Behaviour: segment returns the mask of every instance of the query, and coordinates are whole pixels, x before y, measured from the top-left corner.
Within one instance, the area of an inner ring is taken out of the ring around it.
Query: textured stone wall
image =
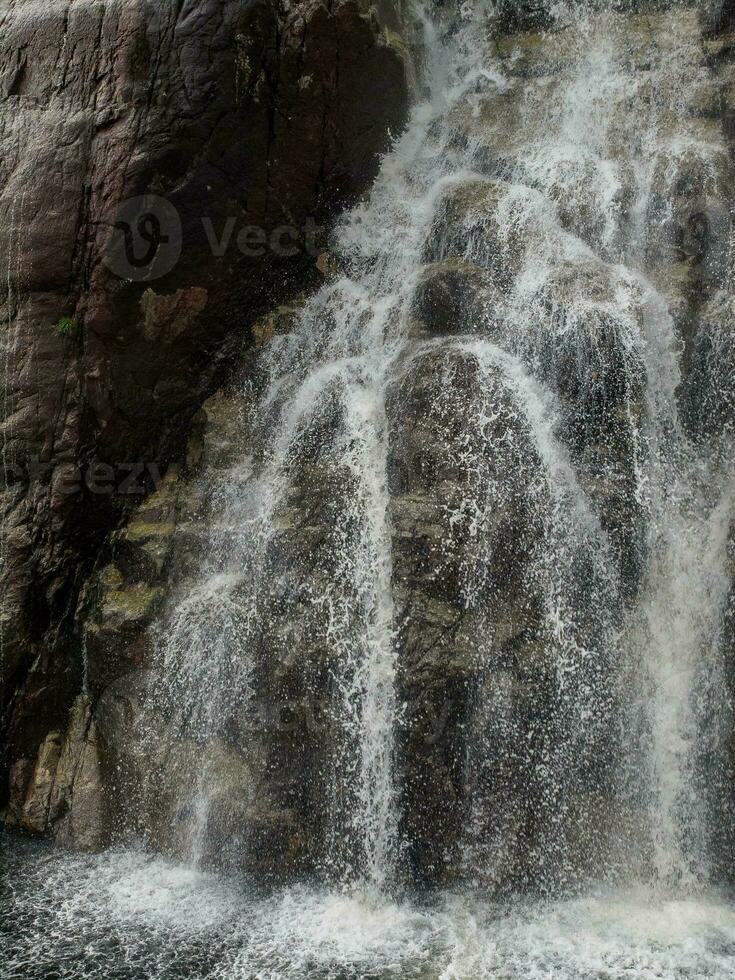
[[[400,7],[389,0],[375,7],[363,0],[281,2],[270,0],[4,0],[0,4],[0,324],[1,446],[7,478],[0,492],[0,727],[2,786],[11,767],[17,784],[24,762],[51,728],[64,726],[71,697],[80,685],[81,656],[70,631],[78,591],[103,539],[181,448],[188,421],[226,373],[233,354],[251,343],[250,327],[261,312],[320,275],[315,267],[316,228],[362,191],[376,171],[378,155],[404,123],[411,75]],[[142,263],[152,240],[153,257],[147,266],[127,266],[122,221],[133,231],[133,255]],[[156,195],[153,205],[125,205],[141,195]],[[166,244],[147,221],[158,218]],[[135,224],[150,209],[155,217]]]

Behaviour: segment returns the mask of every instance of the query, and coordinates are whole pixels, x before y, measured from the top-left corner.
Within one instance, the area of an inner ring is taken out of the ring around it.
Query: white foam
[[[217,877],[140,853],[116,851],[96,858],[24,851],[22,864],[13,869],[12,893],[0,878],[0,977],[39,980],[53,975],[75,980],[99,980],[100,976],[141,980],[186,977],[198,980],[321,980],[371,977],[410,980],[682,980],[727,980],[735,957],[735,904],[714,893],[681,899],[642,889],[606,893],[556,902],[497,905],[475,895],[447,894],[427,902],[395,901],[361,889],[330,891],[297,886],[264,896],[248,889],[247,883]]]

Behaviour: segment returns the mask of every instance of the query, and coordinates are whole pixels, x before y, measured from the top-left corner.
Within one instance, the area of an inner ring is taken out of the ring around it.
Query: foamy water
[[[92,857],[71,857],[4,837],[0,881],[0,978],[75,980],[168,980],[176,977],[216,980],[317,980],[373,977],[430,980],[626,980],[729,979],[735,955],[735,904],[713,893],[679,898],[643,889],[595,894],[556,902],[496,904],[475,895],[448,893],[425,901],[395,900],[357,889],[331,891],[299,885],[269,894],[242,879],[221,878],[131,850]]]

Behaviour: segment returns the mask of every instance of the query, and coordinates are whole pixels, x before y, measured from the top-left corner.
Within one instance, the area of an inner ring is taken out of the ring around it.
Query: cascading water
[[[492,4],[466,3],[455,23],[424,21],[428,96],[384,162],[372,194],[335,229],[334,260],[341,271],[301,307],[290,332],[271,337],[239,389],[240,432],[223,459],[209,464],[199,514],[185,530],[181,583],[158,625],[158,663],[148,687],[141,747],[154,775],[135,797],[129,831],[190,862],[185,868],[123,850],[109,866],[75,858],[76,893],[70,902],[60,876],[30,883],[21,918],[54,902],[85,925],[87,949],[102,948],[110,907],[135,977],[180,970],[181,947],[190,951],[194,976],[649,977],[726,977],[735,958],[735,911],[711,890],[729,861],[732,779],[727,760],[732,729],[724,635],[733,506],[731,288],[729,197],[735,184],[723,133],[705,107],[714,98],[694,8],[684,4],[636,15],[598,5],[556,4],[557,28],[548,35],[492,36]],[[211,874],[212,866],[257,873],[269,851],[320,883],[253,896]],[[446,888],[432,904],[389,899],[425,879]],[[297,708],[310,722],[300,729],[263,721]],[[162,964],[154,939],[171,929],[178,951]],[[162,797],[171,806],[154,833],[146,821]],[[191,927],[191,903],[208,908],[212,919]],[[141,915],[154,938],[132,950]],[[89,915],[103,890],[106,915]],[[160,791],[160,771],[179,772]],[[148,868],[159,885],[142,886]],[[25,966],[31,947],[13,954]]]
[[[670,263],[662,243],[673,188],[682,177],[674,154],[697,152],[704,168],[722,166],[723,146],[698,143],[697,117],[687,116],[687,88],[700,72],[684,16],[669,36],[649,34],[606,12],[575,20],[559,52],[516,49],[488,61],[481,4],[456,34],[446,62],[432,49],[433,69],[442,82],[392,153],[371,196],[337,231],[343,274],[306,305],[292,333],[271,339],[245,403],[250,460],[220,477],[205,572],[162,623],[163,680],[154,695],[196,738],[222,737],[235,714],[243,715],[290,642],[305,643],[293,620],[306,616],[310,634],[300,668],[283,684],[328,694],[326,737],[312,777],[325,800],[320,863],[325,873],[385,886],[396,874],[401,774],[396,743],[403,625],[394,592],[406,587],[394,565],[395,445],[401,445],[400,393],[431,360],[456,364],[431,383],[446,426],[442,450],[458,474],[443,505],[448,514],[433,575],[451,578],[449,555],[459,556],[459,615],[469,622],[476,743],[464,760],[470,855],[496,837],[514,869],[472,868],[482,881],[510,875],[555,888],[587,874],[572,841],[593,812],[622,813],[640,851],[649,833],[660,879],[692,877],[684,839],[702,839],[705,817],[691,768],[698,749],[695,690],[719,719],[726,713],[717,666],[697,670],[700,645],[713,645],[727,582],[723,571],[729,500],[716,491],[708,507],[692,483],[697,451],[679,420],[677,330],[664,291]],[[527,604],[537,607],[512,655],[521,660],[540,647],[550,670],[532,676],[538,689],[522,707],[512,694],[501,722],[482,706],[498,680],[502,630],[488,571],[503,545],[491,529],[511,496],[503,467],[526,470],[525,521],[537,530],[523,560]],[[457,322],[432,330],[474,335],[472,341],[426,335],[437,303],[427,271],[455,278],[449,289],[472,294]],[[485,800],[483,785],[503,783],[490,744],[506,742],[527,792],[507,787]],[[711,506],[718,517],[718,542],[705,550],[717,567],[706,572],[686,541],[706,535]],[[207,766],[199,772],[194,839],[207,835]],[[509,417],[502,445],[491,446],[490,391]],[[622,759],[650,775],[645,787],[621,777]],[[464,390],[458,375],[469,365],[480,374],[479,390]],[[630,66],[643,48],[653,63],[644,81]],[[632,710],[622,684],[631,679],[645,694]],[[622,713],[644,747],[627,743],[618,730]],[[543,57],[563,60],[544,82]],[[661,625],[673,593],[678,617]],[[688,574],[697,577],[698,593],[681,590]],[[634,801],[641,792],[649,798],[647,819]],[[599,862],[612,860],[599,831]],[[284,696],[271,684],[268,699]],[[638,98],[642,113],[627,111]]]
[[[255,698],[260,678],[282,651],[295,616],[307,616],[311,633],[298,683],[312,693],[328,690],[328,735],[316,779],[325,795],[323,868],[339,878],[358,876],[381,888],[394,876],[398,841],[397,684],[401,623],[393,598],[400,577],[393,568],[391,452],[401,425],[391,401],[423,357],[474,365],[483,380],[476,395],[445,373],[433,395],[445,404],[444,452],[451,458],[458,413],[466,414],[456,466],[463,474],[444,505],[451,513],[440,548],[460,557],[459,608],[474,615],[473,672],[486,678],[473,711],[483,713],[501,644],[486,575],[497,543],[489,529],[508,496],[502,463],[487,473],[490,441],[481,390],[510,401],[505,446],[515,439],[529,458],[504,463],[527,468],[527,520],[538,529],[525,572],[529,600],[541,609],[529,630],[554,668],[520,722],[518,704],[509,704],[507,729],[491,716],[467,760],[466,798],[484,840],[494,833],[477,814],[483,783],[498,781],[483,761],[493,739],[531,739],[537,746],[515,756],[527,782],[526,816],[510,788],[492,803],[512,822],[533,820],[531,860],[521,879],[570,883],[581,870],[568,839],[596,808],[646,792],[656,871],[661,879],[689,877],[692,854],[683,839],[702,838],[699,792],[689,768],[697,752],[696,687],[719,718],[717,664],[697,670],[701,644],[713,644],[727,585],[723,566],[729,501],[716,491],[709,509],[691,484],[696,451],[680,424],[677,391],[681,383],[675,324],[666,297],[653,282],[669,273],[660,245],[670,189],[681,177],[674,155],[696,146],[706,168],[723,157],[722,145],[697,142],[697,121],[685,113],[695,52],[680,19],[673,34],[644,48],[653,65],[644,84],[629,68],[646,38],[627,34],[628,23],[605,12],[577,21],[554,56],[566,66],[547,83],[527,81],[534,65],[517,68],[514,59],[541,57],[519,49],[499,62],[486,59],[482,11],[468,9],[445,62],[432,51],[434,71],[444,80],[389,158],[368,204],[355,210],[337,233],[344,274],[307,304],[291,334],[271,339],[247,402],[250,473],[238,462],[218,487],[205,573],[162,625],[163,685],[154,694],[200,739],[216,735]],[[448,329],[475,339],[426,338],[420,294],[427,268],[452,273],[477,307]],[[627,697],[619,688],[627,669],[645,693],[628,721],[645,748],[621,740],[615,729]],[[711,505],[718,516],[719,541],[705,552],[718,565],[706,573],[686,541],[707,533]],[[624,786],[616,770],[623,756],[650,775],[645,788]],[[199,772],[198,840],[208,816],[206,766]],[[682,594],[681,581],[693,574],[700,587]],[[297,530],[310,511],[311,537]],[[643,118],[626,108],[639,95]],[[499,874],[495,867],[473,871],[484,879]],[[524,100],[512,97],[522,77]],[[435,575],[448,574],[437,555]]]

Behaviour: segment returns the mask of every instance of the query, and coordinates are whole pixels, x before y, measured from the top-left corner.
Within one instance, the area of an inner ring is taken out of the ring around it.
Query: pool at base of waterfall
[[[439,893],[424,901],[393,901],[356,890],[331,891],[299,885],[265,892],[241,879],[215,876],[135,850],[116,850],[97,855],[73,855],[5,834],[0,837],[0,977],[30,980],[179,980],[185,978],[256,980],[378,978],[532,980],[596,980],[731,977],[735,960],[735,901],[717,893],[683,896],[656,894],[643,887],[558,900],[495,904],[474,894]]]

